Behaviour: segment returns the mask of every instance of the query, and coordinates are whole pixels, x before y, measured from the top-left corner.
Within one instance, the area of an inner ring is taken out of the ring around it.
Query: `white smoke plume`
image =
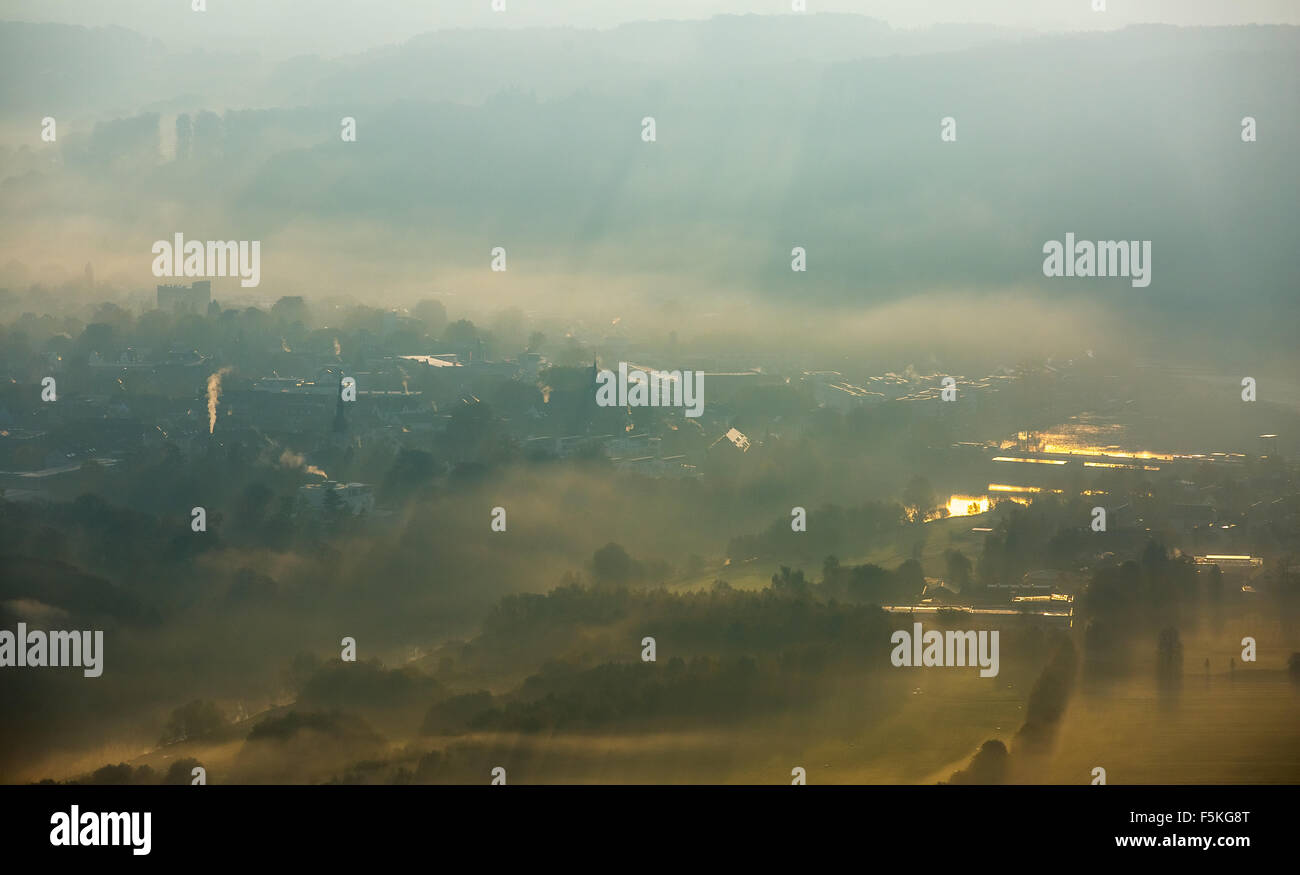
[[[328,479],[327,473],[316,466],[307,464],[303,455],[286,449],[281,454],[278,461],[281,467],[300,469],[307,473],[319,476],[324,479]]]
[[[222,378],[233,369],[228,366],[220,369],[209,376],[207,382],[207,407],[210,435],[214,431],[217,414],[218,403],[221,391]]]

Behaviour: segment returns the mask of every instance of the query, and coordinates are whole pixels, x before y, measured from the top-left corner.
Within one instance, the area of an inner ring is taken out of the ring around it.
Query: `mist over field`
[[[748,4],[511,3],[509,12],[411,12],[412,4],[377,3],[363,21],[337,4],[236,4],[184,16],[143,4],[11,3],[0,39],[0,629],[103,630],[103,674],[13,662],[18,646],[0,636],[0,782],[189,783],[197,765],[212,783],[485,783],[498,765],[517,783],[788,783],[796,766],[814,783],[1088,783],[1101,766],[1112,783],[1297,783],[1300,694],[1300,392],[1296,387],[1297,22],[1289,4],[1134,4],[1104,20],[1059,3],[877,5],[819,3],[819,15],[752,14]],[[1120,276],[1045,276],[1044,245],[1070,239],[1150,243],[1149,286]],[[598,385],[623,366],[703,375],[703,412],[599,401]],[[258,242],[260,276],[159,275],[153,246],[184,240]],[[901,664],[896,635],[927,630],[1000,636],[1000,666]]]

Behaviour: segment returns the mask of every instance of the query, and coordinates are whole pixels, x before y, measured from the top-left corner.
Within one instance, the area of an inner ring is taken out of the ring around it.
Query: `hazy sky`
[[[778,14],[790,11],[790,0],[505,0],[506,12],[492,12],[490,0],[206,0],[207,12],[193,13],[190,0],[2,0],[0,17],[8,20],[51,21],[88,25],[118,25],[160,38],[178,48],[202,44],[226,49],[253,48],[272,54],[311,52],[337,54],[405,40],[416,34],[436,28],[553,26],[608,27],[637,20],[702,18],[718,14]],[[1300,24],[1300,4],[1292,0],[1106,0],[1106,12],[1092,12],[1092,0],[806,0],[809,12],[855,13],[880,18],[897,27],[917,27],[942,22],[979,22],[1044,30],[1107,28],[1142,22],[1194,25],[1269,23]]]

